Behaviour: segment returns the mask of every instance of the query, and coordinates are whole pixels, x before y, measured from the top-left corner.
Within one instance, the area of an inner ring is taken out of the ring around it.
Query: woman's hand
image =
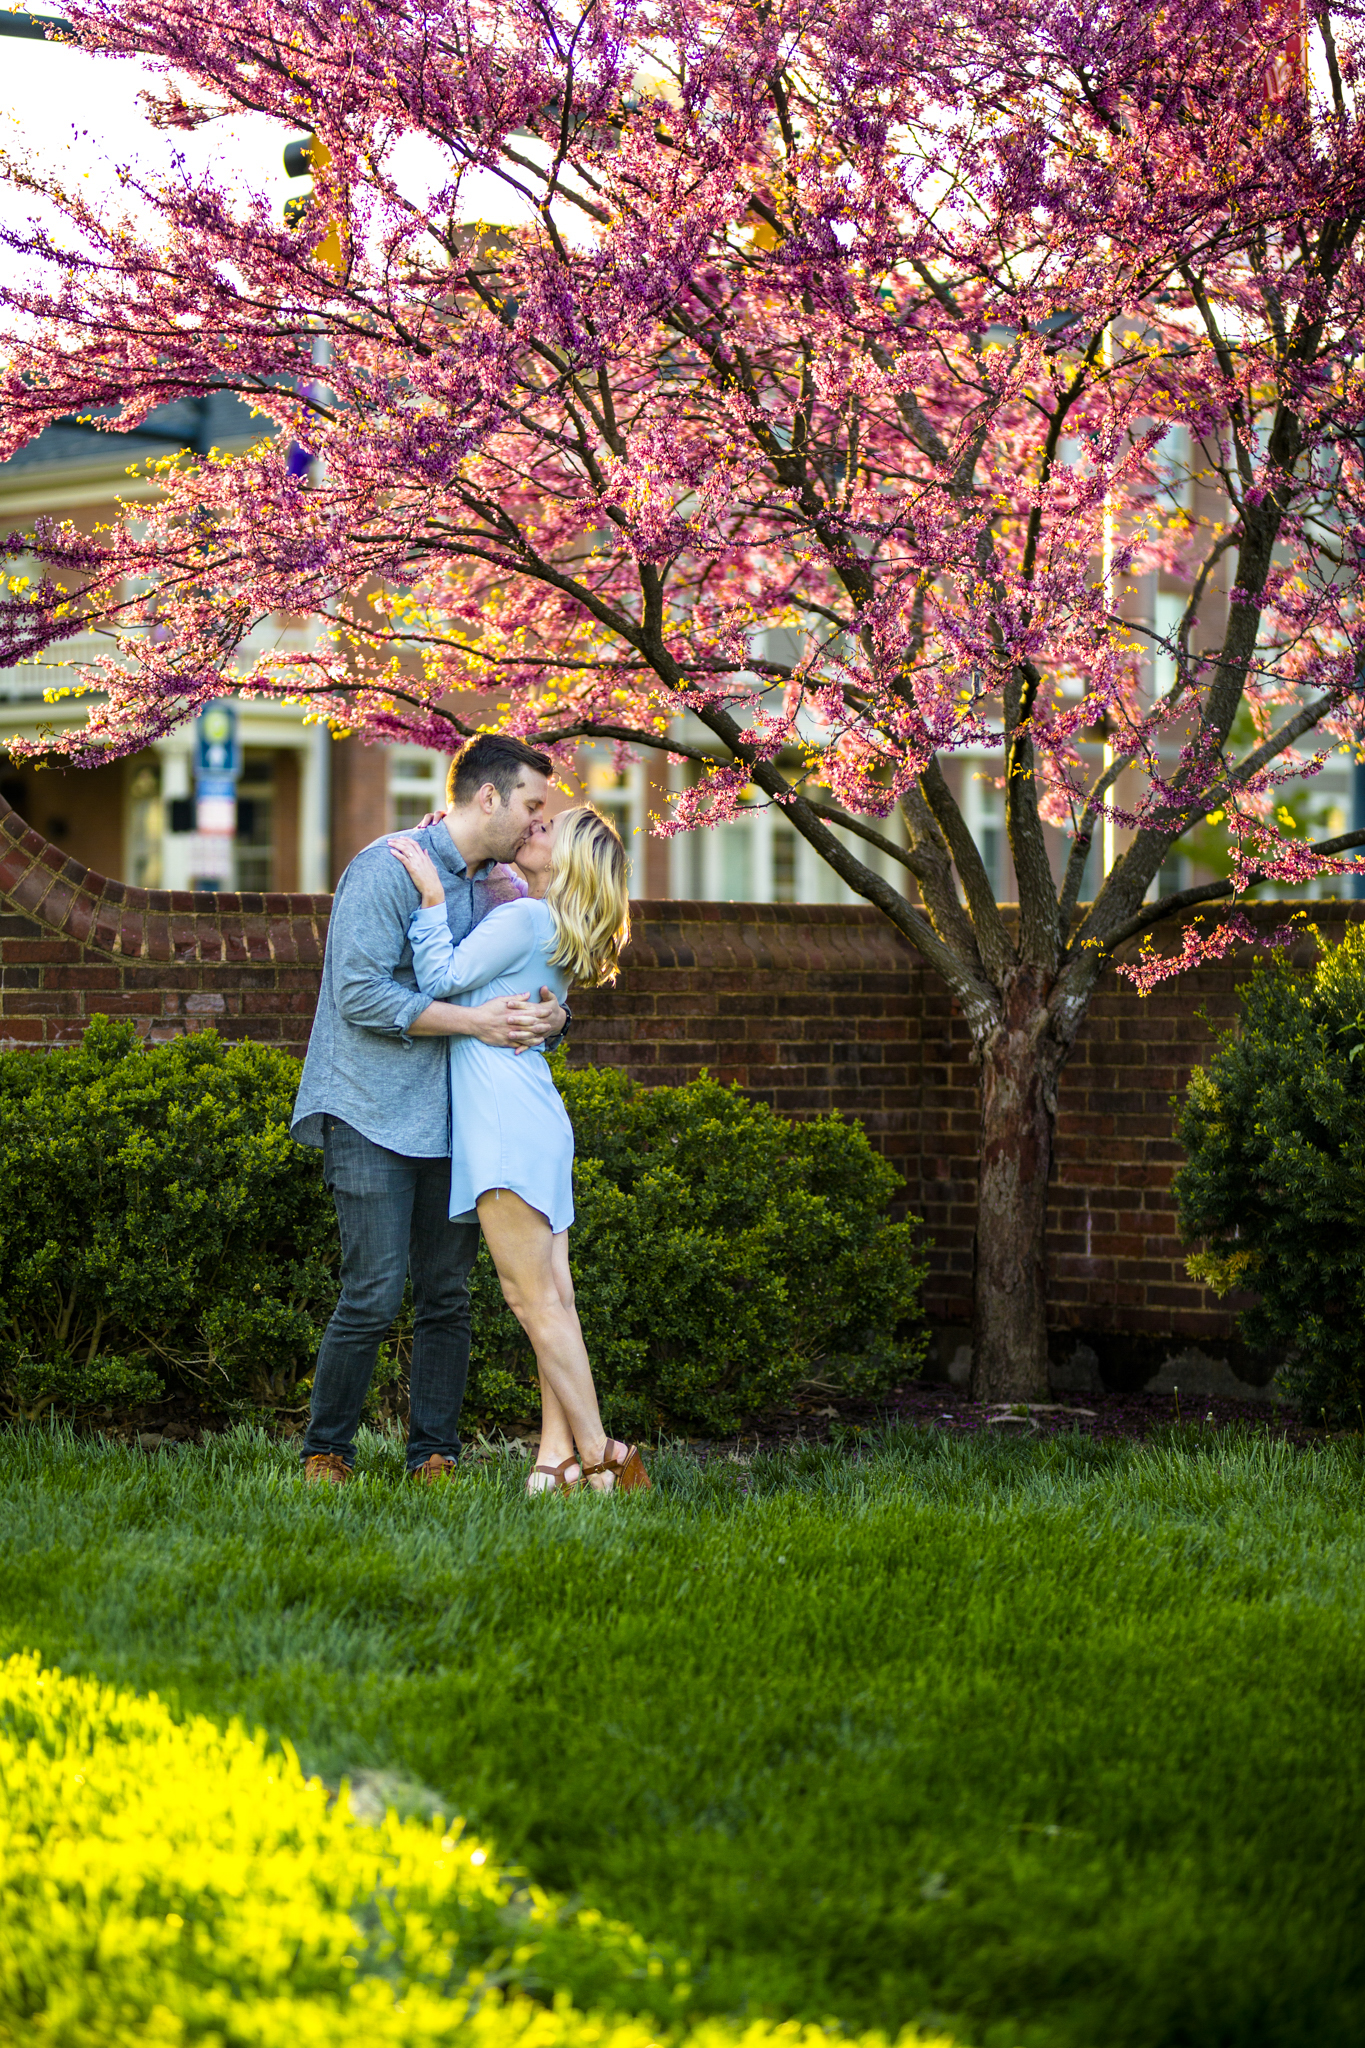
[[[427,829],[443,821],[447,814],[445,810],[440,810],[426,813],[419,822],[418,829]]]
[[[423,907],[443,907],[445,902],[444,892],[437,869],[430,857],[414,840],[407,838],[391,838],[388,843],[390,852],[400,861],[419,890]]]

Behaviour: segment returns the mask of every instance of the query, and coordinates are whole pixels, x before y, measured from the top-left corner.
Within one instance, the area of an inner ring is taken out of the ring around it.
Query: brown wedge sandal
[[[559,1490],[574,1491],[583,1485],[583,1476],[579,1459],[574,1455],[570,1455],[554,1467],[536,1465],[527,1482],[528,1497],[536,1497]],[[551,1483],[545,1488],[534,1488],[531,1484],[531,1478],[537,1473],[547,1475]],[[570,1467],[579,1467],[578,1477],[569,1479],[565,1476]]]
[[[623,1446],[621,1457],[608,1456],[607,1452],[618,1440],[608,1439],[601,1462],[583,1468],[583,1478],[585,1482],[597,1474],[609,1472],[615,1476],[615,1486],[609,1489],[593,1489],[608,1492],[653,1489],[636,1445]]]

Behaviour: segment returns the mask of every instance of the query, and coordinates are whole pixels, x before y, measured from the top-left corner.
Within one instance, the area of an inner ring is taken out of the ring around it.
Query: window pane
[[[747,821],[736,821],[717,828],[721,836],[721,892],[723,900],[749,901],[752,893],[751,872],[752,833]]]
[[[796,902],[796,870],[797,850],[796,833],[788,826],[775,823],[773,828],[772,849],[772,901],[788,903]]]
[[[999,826],[991,825],[982,828],[979,834],[979,850],[992,891],[998,902],[1002,888],[1002,832]]]
[[[244,756],[238,787],[238,810],[235,842],[234,885],[239,891],[265,893],[274,887],[274,814],[273,795],[274,761],[268,753],[250,753]]]

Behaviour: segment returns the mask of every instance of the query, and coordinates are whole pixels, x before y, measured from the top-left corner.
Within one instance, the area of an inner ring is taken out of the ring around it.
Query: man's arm
[[[473,1008],[440,1001],[432,1002],[407,1024],[409,1036],[472,1036],[491,1046],[521,1049],[560,1034],[564,1012],[555,1001],[532,1003],[524,997],[500,997]]]

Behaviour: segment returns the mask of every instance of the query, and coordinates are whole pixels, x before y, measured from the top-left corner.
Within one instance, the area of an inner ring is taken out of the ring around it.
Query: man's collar
[[[437,823],[418,835],[438,867],[462,878],[468,874],[467,864],[460,853],[444,823]],[[474,872],[474,879],[483,879],[499,864],[491,859],[485,859]]]

